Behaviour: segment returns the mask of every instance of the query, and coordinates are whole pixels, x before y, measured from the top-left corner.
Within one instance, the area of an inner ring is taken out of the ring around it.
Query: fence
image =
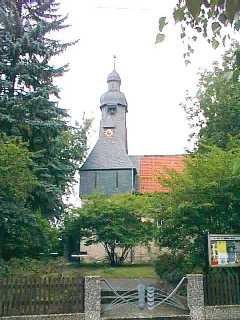
[[[30,277],[12,278],[0,279],[0,316],[29,315],[59,314],[62,313],[79,313],[84,312],[84,278],[80,277],[74,277],[64,276],[58,277],[49,276],[45,277]]]
[[[204,288],[205,304],[209,306],[224,305],[240,305],[240,271],[232,272],[222,272],[218,271],[220,272],[206,274],[204,281]]]

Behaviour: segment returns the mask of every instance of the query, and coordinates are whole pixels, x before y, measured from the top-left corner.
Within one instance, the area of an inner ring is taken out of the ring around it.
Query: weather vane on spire
[[[113,55],[114,63],[114,70],[116,70],[116,58],[117,58],[115,54]]]

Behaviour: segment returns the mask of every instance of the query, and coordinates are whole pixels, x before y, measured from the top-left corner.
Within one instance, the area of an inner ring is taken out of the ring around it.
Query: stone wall
[[[240,305],[206,306],[204,305],[203,274],[190,274],[186,276],[188,281],[187,288],[187,300],[190,313],[191,320],[235,320],[240,319]],[[91,276],[85,278],[84,309],[84,313],[68,314],[35,315],[25,316],[0,317],[1,320],[71,320],[101,320],[101,296],[100,277],[95,277]]]
[[[100,319],[101,307],[101,291],[100,278],[98,277],[86,277],[85,280],[85,298],[84,302],[85,320],[98,320]]]
[[[85,314],[83,313],[76,313],[74,314],[60,314],[42,315],[36,315],[20,316],[2,317],[0,317],[1,320],[85,320]]]
[[[190,312],[190,316],[192,320],[205,320],[204,301],[203,280],[203,275],[201,274],[190,274],[186,276],[188,281],[187,286],[187,299],[188,305]]]
[[[240,319],[240,305],[223,305],[221,306],[205,306],[205,316],[206,320],[229,320]]]
[[[192,320],[235,320],[240,319],[240,305],[228,305],[206,306],[204,304],[204,297],[203,278],[203,274],[191,274],[186,276],[188,280],[187,291],[187,295],[188,305],[190,312],[190,316]]]

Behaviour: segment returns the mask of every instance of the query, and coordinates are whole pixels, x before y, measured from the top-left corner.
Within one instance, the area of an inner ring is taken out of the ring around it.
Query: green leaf
[[[167,25],[166,21],[166,17],[161,17],[159,20],[159,32],[161,33],[162,32],[164,27],[166,26],[164,25]]]
[[[212,28],[213,33],[215,33],[215,34],[221,30],[221,26],[219,22],[213,22],[211,26]]]
[[[218,41],[215,39],[213,39],[212,42],[212,46],[215,50],[219,45],[219,41]]]
[[[159,33],[158,33],[156,37],[156,41],[155,42],[156,44],[164,41],[165,39],[165,34]]]
[[[200,32],[198,33],[202,32],[202,28],[200,27],[196,27],[197,32]]]
[[[233,175],[239,175],[240,173],[240,160],[238,159],[234,161],[232,171]]]
[[[184,12],[184,8],[178,8],[174,10],[173,15],[175,22],[176,23],[183,21],[185,16]]]
[[[240,29],[240,19],[238,20],[234,23],[234,29],[237,31],[239,31]]]
[[[218,18],[218,19],[221,23],[225,25],[227,22],[227,16],[223,13],[221,13]]]
[[[180,35],[181,39],[183,39],[186,35],[185,31],[184,33],[183,31]]]
[[[238,0],[227,0],[226,3],[226,14],[231,23],[234,21],[235,14],[240,10],[240,1]]]
[[[233,71],[228,71],[224,73],[224,79],[227,81],[231,80],[233,76]]]
[[[195,19],[199,14],[201,9],[202,0],[186,0],[186,4],[189,11]]]
[[[223,46],[225,46],[226,36],[225,34],[223,38],[222,37],[222,42]]]

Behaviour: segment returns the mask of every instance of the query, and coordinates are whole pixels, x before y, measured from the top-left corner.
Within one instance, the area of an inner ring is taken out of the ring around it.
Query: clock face
[[[114,136],[113,135],[113,129],[111,128],[107,128],[109,129],[104,129],[104,135],[108,137]]]

